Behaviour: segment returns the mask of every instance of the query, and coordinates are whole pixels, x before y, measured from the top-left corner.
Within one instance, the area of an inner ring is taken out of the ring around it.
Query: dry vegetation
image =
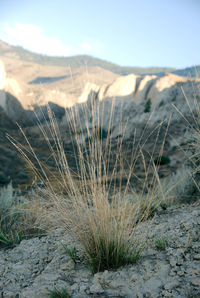
[[[88,264],[89,264],[93,273],[107,269],[116,268],[122,265],[136,262],[140,256],[146,244],[146,235],[138,234],[138,228],[140,223],[153,215],[160,204],[168,197],[169,189],[165,190],[159,179],[157,168],[153,159],[156,143],[152,149],[150,163],[146,163],[143,153],[143,144],[133,142],[135,146],[130,159],[127,161],[122,147],[127,124],[119,123],[119,136],[115,143],[115,152],[113,161],[113,153],[112,134],[111,130],[115,107],[114,99],[110,114],[110,124],[105,133],[103,122],[102,112],[103,106],[93,99],[90,106],[86,105],[81,112],[78,106],[70,110],[66,116],[70,124],[71,140],[73,146],[78,175],[73,172],[69,165],[69,160],[64,148],[58,124],[51,110],[48,110],[49,119],[44,126],[39,121],[38,125],[48,146],[50,156],[54,158],[56,166],[56,175],[48,170],[39,160],[23,130],[21,130],[27,143],[29,150],[16,142],[10,137],[11,142],[16,146],[26,160],[30,167],[42,184],[32,195],[32,200],[26,202],[25,207],[28,215],[25,219],[26,225],[43,229],[50,229],[62,225],[81,245]],[[136,193],[131,186],[130,179],[134,172],[134,167],[138,158],[142,159],[146,177],[141,193]],[[198,148],[198,143],[194,143],[197,148],[193,157],[199,162],[195,154],[199,157]],[[154,174],[149,182],[148,173],[153,169]],[[159,155],[162,156],[165,138]],[[126,172],[126,184],[123,183],[123,176]],[[195,129],[197,136],[199,136],[199,130]],[[92,120],[89,116],[92,111]],[[176,186],[171,187],[170,191]],[[195,171],[198,172],[198,166]]]
[[[81,245],[87,260],[93,272],[111,268],[117,268],[122,265],[135,262],[140,256],[145,245],[145,235],[137,236],[137,230],[139,223],[154,213],[156,209],[164,197],[159,180],[156,167],[152,158],[147,165],[142,152],[142,144],[138,143],[132,153],[131,159],[127,160],[122,148],[126,128],[126,124],[119,123],[119,136],[115,144],[115,153],[113,158],[112,134],[111,129],[115,107],[115,100],[110,110],[110,123],[106,133],[103,128],[102,105],[93,99],[90,106],[85,105],[81,112],[77,105],[66,116],[70,124],[71,138],[78,172],[78,176],[74,174],[68,163],[68,157],[65,153],[57,121],[49,108],[49,121],[46,126],[38,124],[49,148],[50,154],[54,158],[57,168],[57,174],[49,173],[48,169],[39,160],[25,135],[24,136],[29,147],[29,152],[21,145],[11,140],[22,154],[37,177],[42,181],[43,187],[37,190],[37,198],[29,204],[30,212],[38,215],[34,223],[45,229],[48,225],[53,227],[62,225]],[[142,193],[138,194],[131,187],[130,179],[134,172],[135,163],[139,157],[143,160],[146,177]],[[155,172],[151,180],[151,188],[148,187],[149,183],[147,178],[150,167]],[[126,175],[126,184],[122,183],[124,174]],[[38,162],[38,167],[35,166],[34,159]],[[92,110],[92,121],[89,115]],[[152,151],[156,148],[156,143]]]

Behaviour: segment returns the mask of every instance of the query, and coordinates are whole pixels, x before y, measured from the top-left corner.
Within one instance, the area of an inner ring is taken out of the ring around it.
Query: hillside
[[[32,62],[42,65],[49,66],[56,66],[76,68],[84,66],[91,67],[100,67],[107,70],[120,75],[126,75],[131,73],[140,74],[153,74],[166,72],[170,72],[176,69],[173,68],[153,67],[144,68],[140,67],[132,67],[120,66],[116,64],[106,61],[90,56],[85,55],[81,55],[70,57],[55,57],[42,55],[33,53],[18,46],[13,46],[9,45],[2,41],[0,41],[0,56],[8,57],[18,59],[23,61]]]
[[[115,152],[115,139],[119,134],[118,126],[121,120],[125,124],[129,118],[124,136],[124,152],[128,159],[133,151],[129,145],[136,128],[138,133],[135,141],[139,141],[139,135],[143,133],[144,139],[148,137],[148,142],[145,146],[146,153],[150,151],[155,141],[155,135],[150,135],[159,122],[172,116],[169,130],[172,137],[166,139],[165,153],[173,162],[163,167],[161,173],[164,178],[179,168],[184,157],[177,146],[185,140],[185,126],[184,119],[178,115],[173,106],[174,103],[185,115],[189,112],[181,87],[183,88],[187,97],[192,99],[194,91],[198,95],[199,79],[190,79],[172,74],[166,74],[162,77],[154,76],[140,76],[132,74],[125,76],[119,76],[98,67],[91,67],[87,73],[82,68],[72,69],[73,78],[70,75],[70,71],[66,72],[66,68],[39,65],[35,63],[23,61],[7,57],[3,59],[7,68],[4,72],[3,62],[0,71],[6,86],[2,86],[0,103],[10,119],[26,128],[26,133],[31,138],[33,146],[43,160],[48,159],[50,167],[54,167],[54,162],[47,157],[48,151],[44,140],[35,124],[35,111],[39,120],[44,124],[44,119],[48,117],[47,102],[50,105],[60,125],[61,134],[67,151],[71,153],[70,125],[65,116],[65,107],[78,103],[73,109],[80,111],[78,118],[81,122],[77,124],[78,131],[82,133],[82,138],[88,141],[87,126],[98,126],[98,117],[91,114],[95,111],[91,108],[91,100],[96,99],[100,104],[99,108],[102,119],[101,125],[106,132],[110,126],[112,133],[110,137],[113,141],[113,152]],[[2,169],[2,184],[11,177],[14,185],[27,184],[27,180],[24,174],[11,173],[11,165],[13,159],[6,160],[3,150],[0,154],[0,161],[8,166]],[[146,122],[150,115],[146,108],[147,101],[151,102],[150,112],[155,110],[147,129],[143,132]],[[76,164],[72,157],[70,161],[71,168],[76,172]],[[158,155],[159,149],[162,145],[163,138],[161,136],[155,154]],[[115,110],[111,124],[109,116],[114,104]],[[4,147],[10,149],[8,142],[3,138]],[[141,175],[142,169],[139,165],[137,170]],[[165,125],[161,131],[163,137],[166,126]],[[71,116],[71,110],[67,108],[66,112]],[[176,144],[169,139],[176,138]],[[17,156],[15,150],[16,159],[15,164],[17,169]],[[10,123],[11,130],[14,123]],[[42,85],[40,80],[45,80]],[[20,142],[24,141],[22,136]]]
[[[87,67],[83,66],[74,68],[70,67],[58,66],[41,65],[34,62],[26,62],[15,57],[0,56],[0,59],[3,61],[7,79],[7,91],[8,91],[19,99],[24,108],[30,108],[36,105],[45,105],[49,100],[62,106],[70,106],[75,103],[81,94],[85,85],[88,81],[98,85],[108,84],[117,78],[119,76],[107,70],[96,66]]]
[[[182,76],[198,78],[200,77],[200,65],[196,65],[198,66],[188,67],[187,68],[174,71],[172,72],[175,74]]]

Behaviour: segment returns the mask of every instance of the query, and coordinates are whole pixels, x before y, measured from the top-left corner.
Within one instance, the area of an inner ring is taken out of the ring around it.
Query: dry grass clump
[[[17,222],[20,216],[20,214],[18,210],[17,209],[18,203],[19,205],[19,200],[14,192],[12,185],[12,183],[9,183],[8,185],[0,190],[0,246],[10,246],[19,241],[21,236],[20,235],[20,230],[17,225]]]
[[[124,122],[122,112],[118,117],[117,122],[115,116],[116,108],[114,99],[105,110],[104,104],[92,99],[88,104],[78,106],[66,111],[69,141],[73,149],[74,169],[70,165],[70,158],[65,151],[63,139],[57,122],[51,110],[48,108],[49,118],[45,125],[38,124],[50,151],[50,155],[54,160],[57,171],[56,175],[40,162],[24,132],[21,130],[29,147],[29,151],[25,150],[23,146],[11,140],[21,153],[38,178],[42,181],[44,186],[40,190],[40,198],[44,198],[43,205],[45,216],[40,216],[43,220],[42,225],[50,219],[50,223],[57,226],[61,225],[81,244],[88,263],[94,273],[106,269],[117,268],[122,265],[136,262],[140,256],[145,244],[145,235],[138,235],[137,231],[139,223],[146,218],[148,218],[151,211],[151,206],[157,207],[158,201],[162,201],[162,196],[158,197],[151,191],[148,196],[148,178],[144,182],[144,189],[146,200],[141,209],[140,197],[132,192],[130,180],[134,174],[134,166],[139,158],[144,161],[144,171],[147,177],[152,163],[154,173],[151,183],[156,184],[158,179],[156,168],[151,157],[149,164],[145,164],[142,148],[141,139],[137,142],[133,139],[131,155],[128,160],[124,151],[123,142],[125,138],[127,122]],[[112,131],[118,121],[118,138],[112,139]],[[133,201],[127,198],[131,191]],[[105,114],[109,121],[104,124]],[[156,143],[152,151],[152,157],[156,147]],[[122,183],[125,176],[126,182]],[[156,199],[156,205],[152,202]],[[57,188],[61,190],[58,194]]]
[[[15,245],[19,243],[23,239],[25,239],[41,234],[42,231],[36,228],[38,220],[40,214],[44,215],[44,203],[38,200],[30,201],[18,194],[14,190],[12,186],[12,181],[8,185],[0,190],[0,247],[10,247]]]
[[[196,86],[192,86],[194,91],[193,99],[188,99],[182,87],[182,92],[185,98],[186,103],[188,108],[188,113],[184,114],[174,105],[175,108],[185,121],[187,125],[189,134],[186,139],[184,149],[186,160],[186,170],[184,174],[181,179],[180,187],[177,187],[178,190],[184,188],[183,199],[182,201],[189,202],[198,202],[200,194],[200,107],[199,103],[200,97],[200,85]],[[199,92],[197,94],[197,87]]]

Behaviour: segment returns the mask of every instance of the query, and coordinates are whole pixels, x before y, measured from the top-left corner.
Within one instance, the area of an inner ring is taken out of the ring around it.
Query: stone
[[[85,292],[87,289],[88,288],[87,285],[81,285],[80,288],[80,292]]]
[[[175,281],[170,282],[168,283],[164,286],[165,290],[170,291],[174,288],[177,288],[175,287],[179,286],[179,282],[175,280]]]
[[[63,270],[73,270],[75,266],[75,265],[74,261],[70,259],[71,260],[69,260],[60,266],[60,269]]]
[[[194,278],[191,282],[193,286],[194,285],[196,287],[200,287],[200,278],[196,279],[198,278]]]
[[[200,254],[195,254],[193,257],[194,260],[200,260]]]
[[[104,293],[104,291],[101,285],[97,282],[95,282],[90,288],[90,293],[95,294],[100,294]]]

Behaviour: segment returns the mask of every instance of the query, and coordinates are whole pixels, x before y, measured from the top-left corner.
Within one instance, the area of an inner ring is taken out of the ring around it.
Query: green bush
[[[176,97],[175,95],[172,99],[172,102],[175,102],[176,101]]]
[[[160,101],[159,106],[160,107],[162,107],[164,105],[164,101],[162,101],[164,100]]]
[[[108,135],[108,132],[103,128],[99,127],[95,127],[94,131],[92,133],[92,138],[106,139]]]
[[[154,163],[157,165],[166,165],[170,163],[170,158],[166,156],[162,155],[162,156],[157,157],[154,159]]]
[[[151,111],[152,101],[150,98],[146,101],[145,105],[144,112],[147,113]]]

